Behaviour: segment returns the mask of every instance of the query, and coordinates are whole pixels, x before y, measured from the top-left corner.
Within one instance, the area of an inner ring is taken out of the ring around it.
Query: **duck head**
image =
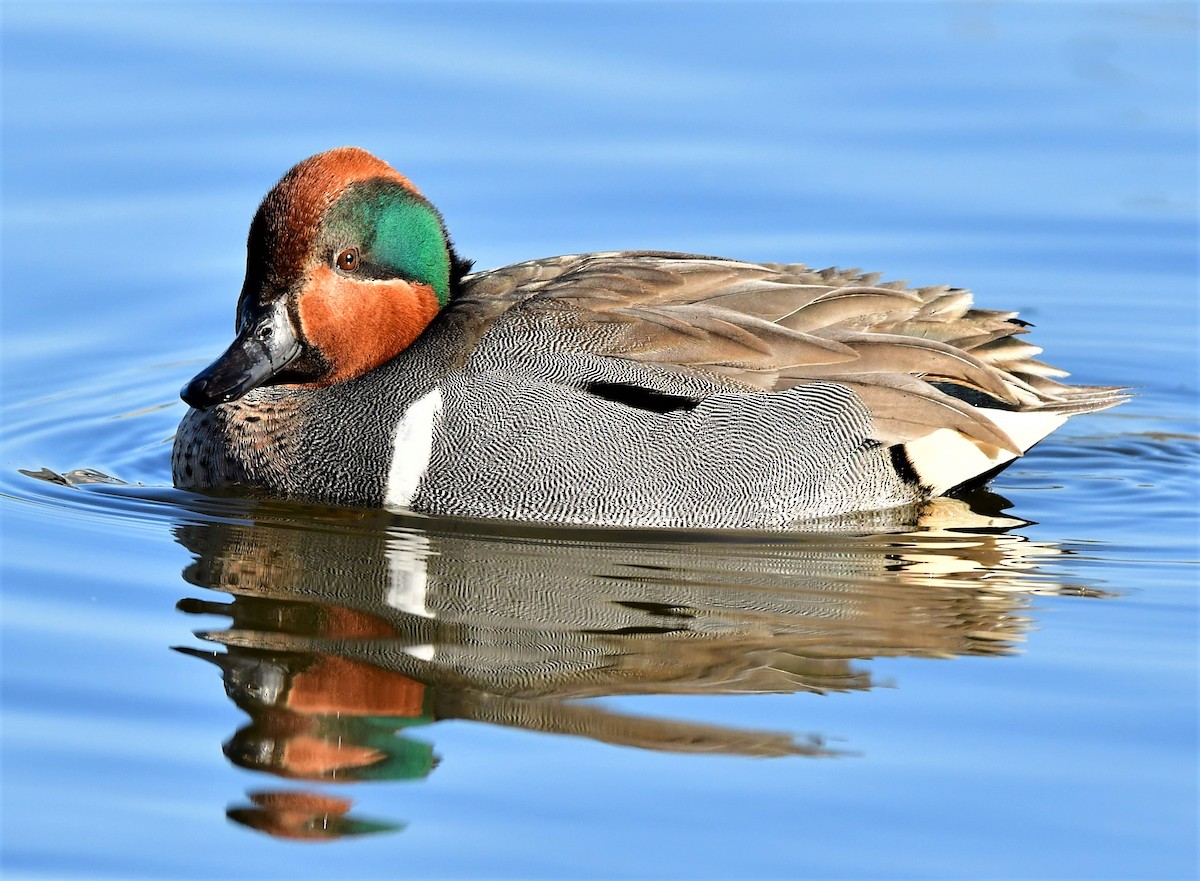
[[[261,386],[279,384],[325,386],[351,379],[384,364],[410,345],[450,299],[470,265],[456,256],[439,213],[404,176],[366,151],[346,146],[313,156],[292,168],[265,197],[250,225],[246,273],[237,308],[236,338],[224,353],[181,390],[183,400],[198,410],[232,401]]]

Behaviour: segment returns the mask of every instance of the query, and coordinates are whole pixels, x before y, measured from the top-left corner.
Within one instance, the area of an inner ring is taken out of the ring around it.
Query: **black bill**
[[[278,306],[270,309],[256,321],[247,323],[227,350],[218,358],[189,382],[181,391],[181,398],[193,408],[203,409],[238,399],[255,388],[268,384],[301,354],[302,349],[284,307]]]

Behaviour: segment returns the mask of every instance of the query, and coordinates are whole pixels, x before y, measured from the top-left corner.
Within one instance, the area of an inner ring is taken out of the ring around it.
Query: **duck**
[[[907,506],[981,486],[1074,415],[1110,408],[1127,397],[1120,387],[1066,385],[1066,373],[1034,358],[1043,350],[1023,339],[1031,326],[1014,312],[975,308],[970,290],[947,286],[913,287],[864,272],[649,250],[569,254],[478,272],[456,252],[442,215],[406,176],[361,147],[340,147],[313,156],[292,167],[266,195],[251,220],[233,343],[181,389],[187,405],[172,448],[173,483],[183,490],[243,493],[329,505],[409,511],[434,516],[636,528],[787,529],[804,522]]]

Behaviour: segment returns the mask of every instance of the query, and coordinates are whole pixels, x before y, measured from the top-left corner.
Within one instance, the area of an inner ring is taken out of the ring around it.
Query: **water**
[[[3,540],[0,866],[6,877],[1195,877],[1197,870],[1196,333],[1196,20],[1191,4],[238,5],[5,3],[3,25]],[[484,267],[577,250],[654,247],[882,270],[892,278],[971,285],[983,306],[1022,309],[1051,360],[1085,382],[1137,385],[1140,396],[1120,409],[1075,420],[966,504],[941,506],[916,527],[782,537],[538,530],[200,497],[169,488],[169,440],[183,411],[176,389],[228,342],[246,227],[258,199],[291,162],[339,143],[359,143],[398,165],[443,209],[460,250]]]

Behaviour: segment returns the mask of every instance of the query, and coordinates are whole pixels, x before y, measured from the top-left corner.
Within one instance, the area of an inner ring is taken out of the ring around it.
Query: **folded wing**
[[[837,382],[853,389],[872,413],[873,439],[887,446],[901,445],[922,482],[936,495],[1004,466],[1074,414],[1103,409],[1126,399],[1121,388],[1061,384],[1066,373],[1034,359],[1042,350],[1022,339],[1029,327],[1015,313],[974,309],[970,291],[946,287],[908,288],[904,282],[880,282],[878,275],[836,269],[812,270],[801,264],[755,264],[714,258],[652,252],[621,252],[575,256],[513,266],[482,279],[476,294],[519,300],[521,309],[557,311],[568,317],[590,351],[667,370],[706,376],[735,391],[776,392],[815,381]]]

